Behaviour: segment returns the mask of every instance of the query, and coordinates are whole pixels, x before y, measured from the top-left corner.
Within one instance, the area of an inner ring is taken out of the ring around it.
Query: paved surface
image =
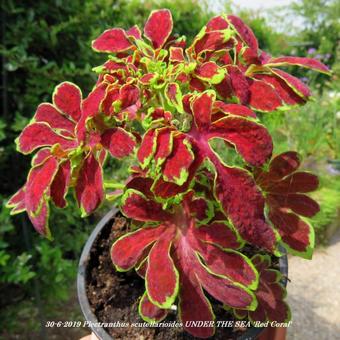
[[[289,277],[291,281],[288,286],[288,302],[292,310],[292,325],[288,330],[287,340],[340,340],[340,231],[332,239],[329,247],[316,250],[311,261],[293,257],[289,257]]]

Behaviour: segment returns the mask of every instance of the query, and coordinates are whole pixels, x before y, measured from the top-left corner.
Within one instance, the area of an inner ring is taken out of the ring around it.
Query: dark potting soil
[[[134,270],[124,273],[117,272],[114,268],[110,256],[110,248],[116,238],[120,236],[130,228],[126,219],[119,214],[103,228],[101,233],[95,241],[90,253],[90,257],[88,261],[87,284],[87,294],[92,311],[96,315],[99,322],[122,324],[144,323],[138,313],[138,305],[139,299],[145,291],[145,285],[144,280],[137,275]],[[104,329],[116,340],[120,339],[125,340],[143,339],[148,340],[154,339],[156,340],[183,339],[187,340],[196,338],[185,332],[182,328],[170,327],[110,327]],[[242,328],[217,327],[214,339],[222,340],[235,339],[247,329]],[[216,317],[216,321],[222,321],[234,320],[233,316],[221,307],[222,305],[209,296],[210,301],[212,301],[213,307]],[[175,312],[171,311],[163,323],[179,321]]]

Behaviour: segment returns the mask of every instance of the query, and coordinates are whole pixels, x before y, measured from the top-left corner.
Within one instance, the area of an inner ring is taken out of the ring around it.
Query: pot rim
[[[119,212],[117,208],[112,208],[99,222],[94,229],[86,242],[81,254],[78,268],[77,281],[77,290],[78,300],[85,319],[91,323],[89,326],[91,329],[100,340],[114,340],[102,327],[97,327],[95,324],[99,322],[96,316],[92,311],[86,293],[86,270],[88,262],[88,258],[93,244],[100,232],[111,219]],[[280,272],[284,275],[281,282],[285,287],[287,286],[288,268],[288,259],[286,250],[282,246],[278,249],[285,254],[279,258],[279,262]],[[238,338],[238,340],[245,340],[254,339],[266,328],[262,327],[251,327]]]

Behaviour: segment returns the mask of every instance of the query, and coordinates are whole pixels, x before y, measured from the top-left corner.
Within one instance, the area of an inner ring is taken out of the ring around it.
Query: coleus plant
[[[293,254],[311,259],[314,243],[314,232],[307,220],[319,211],[319,205],[305,194],[318,187],[318,177],[298,169],[301,162],[298,153],[291,151],[272,157],[273,145],[271,136],[256,114],[288,109],[304,103],[312,96],[307,86],[297,78],[283,71],[279,67],[295,65],[329,74],[328,68],[319,61],[302,57],[273,57],[262,51],[251,29],[236,16],[222,15],[211,19],[186,49],[186,39],[172,34],[173,23],[170,11],[162,9],[151,13],[142,32],[137,25],[127,30],[116,28],[106,30],[91,44],[94,50],[108,54],[108,61],[94,69],[99,77],[91,92],[84,100],[79,87],[66,81],[56,87],[51,103],[40,104],[31,122],[22,132],[16,141],[18,150],[25,154],[36,152],[25,185],[7,202],[14,215],[25,210],[37,232],[49,237],[48,216],[50,202],[61,208],[66,206],[67,192],[73,190],[83,217],[95,211],[105,199],[116,198],[122,213],[132,220],[131,231],[116,240],[111,249],[112,264],[120,271],[135,269],[145,281],[146,290],[139,303],[139,312],[144,321],[155,322],[164,319],[173,305],[177,303],[179,317],[187,331],[196,337],[211,337],[215,327],[196,327],[186,321],[214,321],[215,316],[208,296],[215,298],[238,318],[247,317],[251,322],[268,320],[287,321],[290,316],[289,306],[284,302],[285,290],[280,283],[281,275],[271,262],[273,258],[281,256],[283,247]],[[129,156],[135,162],[124,185],[114,185],[118,190],[111,192],[112,180],[104,179],[103,172],[108,156],[120,159]],[[217,139],[229,150],[234,149],[242,159],[241,165],[229,164],[225,154],[218,153],[212,144]],[[254,257],[249,257],[249,246],[252,251]]]

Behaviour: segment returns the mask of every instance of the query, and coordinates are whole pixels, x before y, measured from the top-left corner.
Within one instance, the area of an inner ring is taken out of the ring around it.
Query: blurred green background
[[[276,153],[290,149],[299,151],[304,156],[304,167],[320,175],[321,187],[313,196],[321,203],[321,211],[312,221],[315,227],[319,246],[326,246],[329,239],[339,225],[340,183],[340,90],[339,32],[340,2],[335,0],[302,0],[294,2],[289,6],[263,11],[248,10],[237,5],[237,1],[206,1],[186,0],[162,1],[112,0],[72,0],[18,1],[2,0],[1,5],[2,40],[0,46],[2,61],[1,92],[2,114],[0,118],[0,196],[2,203],[0,214],[0,337],[6,339],[76,339],[85,332],[79,329],[68,330],[65,334],[43,327],[45,320],[82,320],[75,296],[75,280],[80,252],[96,221],[103,212],[86,219],[81,219],[74,203],[65,210],[52,209],[51,228],[54,238],[53,243],[43,239],[34,232],[24,214],[11,218],[3,203],[24,183],[31,158],[18,154],[15,150],[14,139],[33,115],[38,104],[43,101],[50,101],[53,88],[60,82],[67,80],[77,83],[87,95],[96,80],[91,68],[101,63],[106,58],[93,52],[90,47],[91,41],[105,29],[116,26],[127,28],[137,23],[141,28],[151,9],[165,7],[171,9],[174,19],[175,32],[187,35],[189,42],[216,11],[232,12],[242,17],[258,37],[261,48],[276,56],[283,54],[315,57],[333,69],[333,77],[328,77],[304,70],[292,68],[290,71],[308,83],[313,90],[315,99],[303,107],[283,113],[278,112],[260,117],[273,134]],[[120,176],[119,165],[114,163],[115,176]]]

